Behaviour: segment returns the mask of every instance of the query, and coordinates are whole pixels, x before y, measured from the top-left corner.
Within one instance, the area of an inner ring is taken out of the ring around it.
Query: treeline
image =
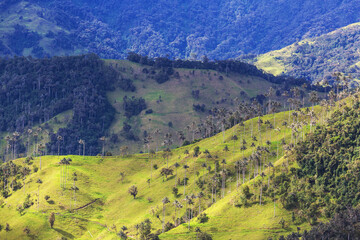
[[[78,153],[79,146],[78,139],[83,139],[87,145],[86,154],[99,154],[99,138],[104,135],[114,117],[114,110],[106,98],[106,91],[113,89],[114,84],[120,80],[118,74],[110,67],[106,66],[100,58],[93,54],[79,56],[67,57],[56,57],[48,59],[37,59],[21,57],[16,57],[9,59],[0,59],[0,131],[20,133],[17,139],[7,138],[8,144],[20,146],[21,139],[37,138],[37,136],[27,136],[27,129],[43,123],[60,113],[72,109],[74,114],[65,127],[61,128],[55,134],[51,128],[45,129],[51,140],[46,146],[47,153],[58,153],[59,148],[61,154]],[[37,130],[36,134],[41,134]]]
[[[146,57],[133,52],[130,52],[127,57],[128,60],[137,63],[153,67],[157,69],[161,69],[163,74],[167,72],[167,75],[171,75],[175,72],[168,69],[177,68],[200,69],[205,69],[212,70],[227,74],[231,73],[235,73],[254,76],[262,78],[272,83],[281,84],[285,84],[285,89],[289,89],[292,86],[303,86],[305,83],[308,90],[313,90],[321,92],[329,91],[331,88],[324,88],[320,86],[311,85],[306,79],[302,78],[296,78],[284,75],[280,76],[275,76],[258,69],[256,66],[243,62],[236,60],[220,60],[210,61],[205,57],[203,61],[181,60],[183,59],[172,60],[168,58],[163,57],[153,58]],[[170,78],[166,78],[166,80],[157,81],[160,83],[166,82]],[[164,76],[161,78],[164,79]]]

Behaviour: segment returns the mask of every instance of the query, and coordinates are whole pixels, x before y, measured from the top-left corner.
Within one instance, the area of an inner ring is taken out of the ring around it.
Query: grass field
[[[14,239],[25,238],[24,227],[28,226],[31,231],[29,238],[44,239],[57,239],[62,236],[71,239],[117,239],[116,233],[123,226],[128,226],[128,236],[136,238],[137,231],[134,226],[147,218],[151,219],[153,232],[161,228],[162,199],[167,196],[172,203],[175,199],[172,193],[172,188],[175,184],[175,176],[170,176],[167,181],[160,174],[160,169],[166,166],[166,161],[159,152],[151,161],[146,154],[108,157],[68,156],[73,160],[68,168],[67,184],[64,189],[60,188],[60,178],[62,167],[58,163],[63,156],[43,156],[41,159],[43,168],[36,173],[32,172],[26,180],[26,187],[11,193],[10,197],[0,200],[1,226],[9,223],[11,231],[0,230],[0,239]],[[247,208],[233,207],[239,195],[236,185],[235,179],[226,181],[226,196],[222,199],[217,195],[217,202],[211,205],[211,193],[205,192],[205,196],[202,200],[201,207],[210,218],[207,223],[200,224],[195,217],[191,222],[189,232],[186,222],[168,232],[160,235],[160,239],[195,239],[195,227],[212,234],[214,239],[265,239],[294,231],[299,227],[304,230],[310,227],[306,222],[298,225],[291,223],[291,213],[283,209],[279,201],[275,201],[276,217],[273,216],[274,207],[271,198],[264,197],[264,203],[261,207],[257,202]],[[186,163],[190,166],[186,173],[190,183],[185,187],[186,195],[197,194],[200,190],[194,182],[199,176],[208,179],[214,172],[214,161],[224,159],[228,162],[226,168],[233,169],[235,162],[243,156],[249,156],[255,148],[249,146],[252,141],[251,134],[251,126],[255,126],[252,134],[258,138],[256,145],[261,144],[256,119],[245,121],[245,127],[237,126],[226,131],[224,139],[221,133],[213,137],[205,139],[196,144],[172,150],[172,155],[169,160],[169,165],[175,170],[173,166],[175,162],[181,163],[178,169],[178,178],[184,178],[184,170],[182,166]],[[276,121],[274,129],[270,130],[263,124],[261,128],[262,146],[267,140],[271,141],[271,151],[277,151],[278,144],[283,137],[289,142],[291,138],[291,130],[281,125],[283,121],[293,122],[293,118],[286,112],[263,116],[262,120]],[[27,194],[31,194],[34,204],[21,215],[16,209],[18,205],[23,203]],[[276,169],[279,173],[283,160],[283,151],[281,146],[278,151],[278,156],[269,157],[268,161],[275,162]],[[208,160],[203,153],[196,157],[192,156],[194,146],[200,146],[200,153],[208,149],[213,158]],[[165,221],[173,222],[174,208],[172,204],[168,204],[166,208]],[[78,176],[76,184],[79,189],[76,194],[76,204],[74,200],[74,191],[70,190],[73,183],[71,175],[76,172]],[[137,185],[139,192],[135,199],[126,192],[131,185]],[[56,220],[54,229],[49,228],[48,219],[51,212],[56,212]],[[253,186],[253,181],[258,181],[260,177],[250,180],[246,174],[246,182],[254,192],[258,191]],[[183,186],[178,186],[180,196],[176,197],[181,203],[184,198],[183,191]],[[248,148],[244,151],[240,151],[240,143],[244,139],[248,144]],[[201,167],[205,161],[212,167],[210,174]],[[40,157],[36,157],[30,167],[39,166]],[[151,163],[156,163],[159,169],[150,171]],[[308,122],[310,118],[305,115],[298,119]],[[283,218],[286,223],[286,227],[282,228],[279,222]],[[17,159],[16,164],[24,165],[24,159]],[[235,141],[230,139],[234,133],[239,138]],[[184,208],[178,211],[178,216],[184,215]],[[315,111],[319,114],[322,108],[315,106]],[[40,202],[39,207],[36,202],[38,190]],[[38,177],[44,182],[40,185],[36,183]],[[195,200],[194,209],[198,209],[198,200]],[[152,173],[151,187],[147,182]],[[49,202],[44,199],[45,194],[50,196]],[[304,129],[304,134],[310,130],[308,125]],[[228,153],[223,151],[226,144],[229,149]],[[74,211],[74,209],[82,206],[87,207]],[[125,178],[121,178],[121,171],[125,174]],[[190,154],[184,154],[185,150],[189,150]],[[275,132],[276,128],[280,128],[280,132]],[[155,217],[160,214],[160,218]]]

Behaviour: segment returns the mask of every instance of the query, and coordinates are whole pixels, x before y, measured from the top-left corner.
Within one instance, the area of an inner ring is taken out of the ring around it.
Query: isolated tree
[[[183,207],[180,202],[176,199],[175,199],[173,203],[173,204],[175,208],[175,212],[174,223],[176,227],[178,225],[177,216],[177,211],[178,207],[179,209]]]
[[[163,214],[162,229],[162,233],[164,233],[165,223],[165,205],[169,203],[170,202],[168,198],[166,197],[162,199],[163,207]]]
[[[102,157],[106,156],[105,155],[105,144],[106,138],[107,137],[103,136],[99,139],[102,143]]]
[[[51,213],[50,217],[49,218],[49,223],[51,228],[53,228],[55,221],[55,213]]]
[[[128,193],[133,196],[134,200],[135,199],[137,194],[138,194],[138,188],[134,185],[133,185],[128,189]]]
[[[43,149],[45,149],[45,144],[44,146],[41,142],[38,147],[39,149],[39,168],[41,171],[42,167],[41,157],[43,154]]]
[[[41,179],[40,178],[35,182],[38,183],[38,195],[37,193],[38,199],[38,203],[37,201],[38,205],[38,210],[39,208],[39,203],[40,199],[39,201],[40,197],[39,199],[39,193],[40,185],[43,183]]]
[[[58,159],[60,155],[60,144],[63,139],[63,137],[59,135],[57,137],[58,153]],[[36,142],[35,144],[37,144]]]
[[[180,168],[180,164],[176,162],[174,165],[176,171],[175,180],[175,188],[177,185],[177,170],[179,166]]]
[[[183,167],[185,171],[184,176],[184,197],[185,195],[185,191],[186,187],[185,186],[187,182],[186,175],[187,170],[189,167],[189,166],[185,164]]]
[[[166,177],[166,180],[168,180],[168,176],[171,175],[173,175],[173,169],[169,168],[162,168],[160,172],[161,175]]]
[[[201,200],[205,195],[204,196],[203,192],[199,192],[199,195],[198,193],[197,197],[199,200],[199,216],[201,212]]]
[[[74,198],[74,208],[76,208],[76,199],[77,201],[76,196],[76,191],[79,190],[77,186],[76,185],[76,181],[78,180],[77,178],[77,174],[75,171],[73,174],[73,185],[71,189],[74,191],[73,200]]]
[[[83,152],[82,150],[83,154],[83,158],[85,155],[85,140],[81,139],[79,141],[80,147],[82,144]],[[79,154],[80,156],[80,152],[79,150]]]

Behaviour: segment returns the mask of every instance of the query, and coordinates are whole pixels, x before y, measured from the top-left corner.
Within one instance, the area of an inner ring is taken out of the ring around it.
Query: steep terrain
[[[0,55],[32,55],[37,57],[86,53],[93,52],[104,58],[125,58],[128,51],[132,51],[152,57],[169,55],[174,58],[195,58],[199,59],[205,54],[211,59],[222,59],[235,58],[242,54],[255,53],[262,53],[281,48],[295,42],[300,39],[317,36],[347,25],[360,21],[358,14],[360,7],[359,0],[344,1],[338,0],[325,1],[317,0],[266,1],[224,0],[213,0],[205,3],[200,0],[176,1],[140,0],[128,2],[121,1],[53,0],[49,1],[39,0],[5,0],[0,3]]]
[[[306,39],[279,50],[274,51],[258,56],[255,61],[256,66],[275,75],[286,74],[307,79],[311,81],[316,82],[326,79],[329,81],[333,81],[332,74],[335,72],[340,72],[346,75],[351,75],[354,79],[359,79],[360,49],[359,40],[360,26],[359,22],[351,25],[338,29],[330,33],[314,38]]]
[[[179,146],[186,140],[191,141],[209,134],[205,129],[204,121],[211,114],[212,134],[218,132],[220,128],[217,111],[224,108],[232,111],[224,112],[226,119],[225,128],[232,127],[242,114],[234,114],[240,104],[250,104],[255,100],[264,105],[251,113],[254,117],[257,112],[265,110],[270,98],[263,96],[271,86],[274,90],[272,99],[281,103],[277,110],[287,105],[287,97],[281,95],[284,91],[288,91],[293,87],[303,85],[304,81],[286,77],[276,77],[266,74],[249,64],[233,61],[222,61],[205,63],[190,61],[172,61],[162,58],[155,60],[148,59],[145,65],[127,61],[109,60],[103,61],[94,54],[70,57],[55,57],[47,59],[20,58],[0,59],[0,66],[0,119],[1,147],[7,158],[24,155],[38,150],[32,147],[37,142],[47,146],[41,152],[52,154],[78,154],[83,151],[88,155],[110,152],[114,154],[120,154],[120,146],[127,146],[131,152],[138,152],[143,149],[144,141],[149,136],[159,139],[157,148],[162,147],[164,134],[170,133],[173,141],[168,145]],[[305,88],[299,88],[302,99],[313,87],[309,85]],[[180,140],[178,131],[182,131]],[[310,104],[306,100],[303,104]]]
[[[2,165],[0,186],[3,190],[0,211],[3,217],[0,224],[4,227],[9,224],[8,230],[0,230],[0,237],[9,239],[27,235],[25,227],[30,230],[27,236],[43,239],[55,239],[62,236],[71,239],[87,239],[91,236],[106,239],[117,239],[116,233],[123,231],[129,236],[143,238],[151,233],[161,232],[163,217],[165,217],[166,231],[174,227],[174,219],[181,223],[178,227],[159,235],[160,239],[193,239],[200,234],[198,229],[212,235],[213,239],[230,239],[240,236],[250,239],[262,239],[275,238],[295,231],[308,229],[319,220],[326,221],[337,211],[341,211],[352,198],[352,205],[357,205],[356,199],[346,193],[351,192],[357,196],[356,192],[350,191],[357,183],[357,175],[351,174],[357,167],[356,159],[350,160],[355,153],[349,144],[356,145],[357,122],[351,120],[359,113],[357,101],[355,97],[330,108],[315,107],[314,112],[307,110],[278,113],[261,117],[262,125],[258,118],[249,120],[228,130],[213,137],[205,139],[196,144],[172,150],[168,158],[164,153],[106,157],[68,156],[72,161],[62,161],[65,165],[58,165],[63,156],[45,156],[27,160],[19,159],[10,164]],[[307,124],[316,118],[319,124],[324,124],[326,117],[338,108],[327,126],[311,127]],[[342,158],[338,154],[345,150],[344,154],[349,154],[349,165],[344,159],[337,167],[333,165],[331,158]],[[329,137],[344,128],[348,130],[350,138]],[[52,230],[47,220],[51,212],[55,213],[56,222]],[[138,192],[134,199],[127,191],[132,185],[136,185]],[[347,186],[342,184],[343,178],[351,178],[353,184]],[[162,175],[168,165],[174,172],[168,176]],[[25,171],[25,186],[20,173],[24,173],[24,167],[30,168],[31,172]],[[330,147],[336,154],[323,155]],[[175,218],[175,209],[173,203],[176,199],[179,202]],[[188,225],[187,220],[191,212],[195,216]],[[199,196],[200,190],[204,195],[200,198],[192,198],[190,195]],[[317,142],[330,142],[324,148]],[[320,154],[310,158],[305,155],[313,153]],[[199,217],[198,211],[205,213],[207,217]],[[334,181],[330,174],[336,174],[338,180]],[[39,166],[42,160],[42,169],[33,170]],[[171,202],[163,201],[164,197],[168,197]],[[296,150],[287,152],[293,145]],[[188,181],[184,186],[185,174]],[[173,186],[177,186],[177,191],[173,191]],[[330,200],[331,205],[323,205]],[[76,171],[76,182],[73,176]],[[38,193],[40,201],[37,205]],[[333,193],[337,189],[342,191]],[[47,194],[50,198],[44,199]],[[176,162],[180,165],[177,169]]]

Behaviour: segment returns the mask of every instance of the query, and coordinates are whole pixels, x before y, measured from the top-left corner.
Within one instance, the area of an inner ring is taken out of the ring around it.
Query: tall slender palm
[[[41,171],[42,165],[41,156],[42,156],[44,152],[42,151],[45,149],[45,145],[41,143],[40,143],[38,147],[39,151],[39,162],[40,160],[39,164],[39,168]]]
[[[162,199],[163,207],[163,214],[162,229],[162,233],[164,233],[165,225],[165,205],[169,203],[170,202],[168,198],[166,197]]]
[[[60,152],[60,143],[63,139],[63,137],[59,135],[57,137],[58,153],[58,158],[59,160]]]
[[[262,197],[263,183],[263,178],[266,176],[263,171],[260,175],[261,176],[260,189],[260,206],[262,202]]]
[[[198,192],[200,193],[197,195],[197,197],[199,200],[199,214],[198,212],[199,216],[201,212],[201,199],[205,196],[202,192]]]
[[[175,208],[175,214],[174,223],[176,227],[178,225],[177,216],[177,211],[178,207],[179,209],[183,207],[180,202],[176,199],[175,199],[173,203],[173,204]]]
[[[102,143],[102,157],[106,156],[105,155],[105,146],[106,138],[107,137],[103,136],[99,139]]]
[[[185,164],[183,167],[185,171],[185,172],[184,176],[185,174],[184,179],[184,195],[185,197],[185,192],[186,186],[185,186],[187,182],[186,175],[187,170],[189,167],[189,166]]]
[[[38,183],[38,195],[37,193],[38,201],[37,199],[38,206],[38,210],[39,208],[39,203],[40,199],[39,201],[40,197],[39,199],[39,193],[40,185],[43,183],[41,179],[40,178],[35,182]]]
[[[28,156],[29,148],[29,144],[32,132],[33,132],[32,129],[29,128],[26,133],[27,133],[27,141],[26,145],[27,143],[26,148],[26,156]]]
[[[185,200],[186,204],[187,205],[185,206],[190,205],[190,212],[188,213],[187,209],[188,210],[186,206],[186,211],[188,224],[188,228],[190,231],[190,227],[191,213],[191,207],[194,203],[191,197],[192,196],[186,196]]]
[[[83,152],[82,150],[83,154],[83,158],[85,155],[85,140],[81,139],[79,141],[80,147],[82,144]]]
[[[175,187],[177,187],[177,177],[178,173],[177,175],[177,170],[180,165],[177,161],[174,165],[176,171],[175,180]]]

